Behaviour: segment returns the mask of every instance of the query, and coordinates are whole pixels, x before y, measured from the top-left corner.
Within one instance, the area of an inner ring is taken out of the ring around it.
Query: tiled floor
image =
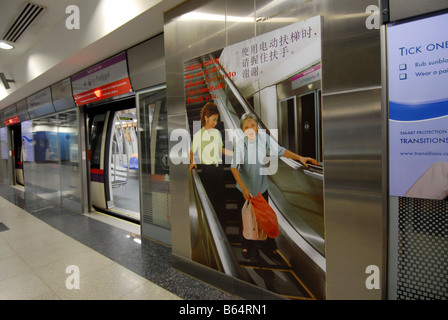
[[[87,216],[70,212],[40,198],[28,195],[11,187],[0,184],[0,300],[9,299],[64,299],[93,299],[102,300],[109,299],[146,300],[201,299],[231,299],[235,298],[175,270],[171,266],[171,249],[163,244],[140,238],[131,232],[110,225]],[[71,287],[79,283],[79,289]],[[75,265],[75,270],[67,268]]]

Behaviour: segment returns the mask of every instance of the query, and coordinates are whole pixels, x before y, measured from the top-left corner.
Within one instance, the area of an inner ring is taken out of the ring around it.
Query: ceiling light
[[[9,50],[14,48],[13,46],[5,42],[1,41],[0,42],[0,49],[2,49]]]

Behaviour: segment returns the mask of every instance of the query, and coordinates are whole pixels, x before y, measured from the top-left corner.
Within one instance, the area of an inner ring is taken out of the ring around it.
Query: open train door
[[[106,104],[100,107],[93,107],[87,111],[87,121],[89,141],[89,149],[88,153],[90,165],[90,194],[92,206],[97,210],[134,222],[140,223],[139,193],[139,184],[138,141],[136,133],[137,125],[137,119],[134,99],[127,99]]]

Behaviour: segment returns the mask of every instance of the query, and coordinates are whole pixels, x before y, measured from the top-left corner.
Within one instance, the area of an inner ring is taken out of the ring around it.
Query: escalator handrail
[[[223,77],[227,85],[231,90],[243,108],[247,113],[252,113],[257,119],[260,128],[266,130],[267,134],[276,140],[274,136],[271,135],[269,130],[260,117],[256,114],[251,106],[241,94],[237,87],[234,84],[230,77]],[[314,170],[312,170],[307,168],[302,164],[297,161],[291,159],[287,159],[290,161],[285,161],[285,159],[281,159],[287,164],[294,169],[302,168],[306,174],[317,178],[323,180],[323,166],[307,165]],[[217,62],[215,58],[212,54],[208,54],[209,59],[211,59],[216,66],[221,67],[221,65]],[[226,74],[223,68],[218,68],[220,75],[223,76]]]
[[[194,168],[191,172],[193,179],[193,184],[196,189],[208,223],[212,237],[225,273],[233,277],[242,278],[240,266],[231,248],[230,244],[224,231],[219,223],[219,220],[213,207],[207,195],[197,171]]]

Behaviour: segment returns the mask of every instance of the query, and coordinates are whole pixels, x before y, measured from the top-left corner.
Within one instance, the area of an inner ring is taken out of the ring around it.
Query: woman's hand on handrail
[[[190,164],[189,168],[189,172],[191,172],[193,168],[196,170],[197,170],[197,166],[194,162]]]

